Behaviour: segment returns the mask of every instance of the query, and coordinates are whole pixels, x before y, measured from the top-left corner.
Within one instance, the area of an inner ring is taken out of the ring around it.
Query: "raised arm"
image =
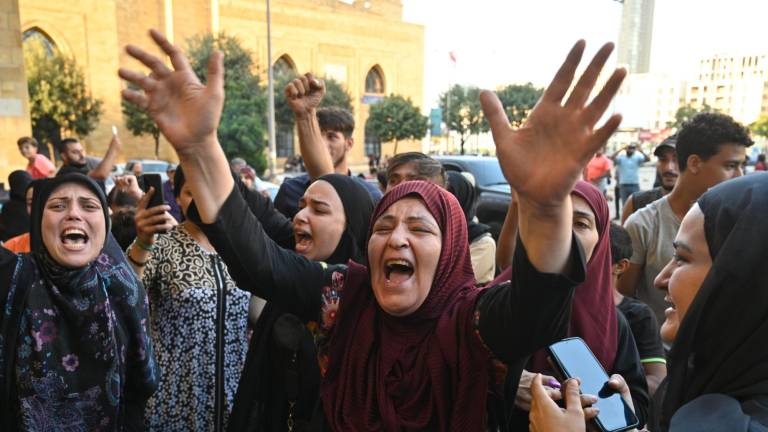
[[[310,72],[288,83],[284,90],[287,101],[294,114],[297,127],[301,154],[303,158],[305,167],[311,179],[315,179],[323,175],[333,173],[334,167],[329,151],[324,142],[317,118],[316,111],[325,93],[325,87],[324,82],[315,78]]]
[[[565,101],[565,96],[572,83],[585,46],[584,41],[579,41],[574,46],[561,67],[522,127],[516,130],[511,128],[501,103],[493,92],[485,91],[480,95],[483,110],[490,124],[500,164],[507,180],[518,196],[519,234],[532,264],[538,271],[548,273],[567,273],[572,243],[572,208],[570,193],[591,157],[601,148],[620,123],[621,115],[613,114],[602,127],[595,129],[595,125],[607,109],[626,74],[624,69],[615,70],[604,87],[588,105],[587,101],[602,68],[613,49],[613,44],[606,44],[597,53]]]
[[[88,173],[88,176],[98,180],[106,180],[109,176],[113,168],[118,155],[120,154],[122,148],[122,144],[119,138],[115,135],[113,135],[106,153],[104,157],[96,167]]]
[[[516,195],[513,190],[507,213],[501,229],[497,243],[496,256],[496,265],[499,269],[503,270],[510,266],[512,263],[518,230],[518,207]]]
[[[151,30],[150,35],[154,41],[170,59],[173,69],[168,68],[162,60],[138,47],[131,45],[126,46],[127,53],[152,70],[150,75],[124,69],[119,70],[120,77],[138,86],[144,93],[126,89],[122,91],[123,98],[145,110],[158,125],[162,133],[176,150],[203,222],[209,223],[214,221],[224,201],[233,188],[234,184],[226,157],[218,141],[216,133],[224,102],[224,86],[223,53],[214,50],[209,59],[208,68],[208,82],[204,86],[193,71],[185,55],[156,30]]]

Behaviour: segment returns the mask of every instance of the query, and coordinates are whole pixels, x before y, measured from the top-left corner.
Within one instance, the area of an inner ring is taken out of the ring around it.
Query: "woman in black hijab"
[[[32,182],[32,177],[26,171],[18,170],[13,172],[9,175],[10,197],[8,202],[2,206],[2,210],[0,213],[0,242],[4,241],[29,231],[29,222],[30,218],[27,209],[25,196],[28,185]]]
[[[297,431],[306,427],[314,411],[319,405],[319,388],[321,377],[313,334],[296,316],[284,313],[271,303],[267,303],[256,324],[228,425],[229,431],[285,431],[289,418]],[[242,183],[238,184],[241,193],[268,235],[281,247],[329,264],[345,264],[350,260],[365,264],[367,230],[373,210],[373,201],[367,190],[351,177],[337,174],[329,174],[316,179],[299,202],[300,210],[291,223],[273,208],[271,201],[255,192],[247,190]],[[333,228],[329,219],[341,221],[341,216],[332,204],[334,192],[342,204],[345,223],[341,232]],[[189,216],[197,221],[197,212],[190,207]]]
[[[473,270],[478,283],[482,284],[490,282],[495,277],[495,266],[496,244],[490,233],[490,226],[475,222],[477,195],[477,191],[473,183],[462,173],[455,171],[447,171],[448,190],[457,198],[466,218],[468,230],[468,239]]]
[[[99,186],[86,176],[71,174],[43,181],[35,186],[32,210],[31,233],[32,254],[14,255],[0,249],[0,304],[3,312],[0,316],[0,413],[5,429],[26,431],[50,430],[55,427],[68,430],[143,430],[143,405],[156,388],[158,376],[147,328],[147,296],[110,233],[106,200]]]
[[[764,223],[768,210],[768,174],[757,174],[724,182],[705,193],[685,216],[675,240],[675,256],[656,278],[655,286],[667,292],[667,300],[672,306],[665,311],[666,319],[661,329],[662,338],[673,345],[669,355],[669,374],[655,395],[655,400],[662,400],[660,427],[650,429],[675,432],[714,431],[744,432],[768,430],[768,274],[765,270],[765,261],[768,256],[768,224]],[[565,419],[575,411],[570,406],[567,415],[551,403],[540,389],[535,399],[540,408],[539,415],[532,413],[534,430],[561,431],[578,431],[584,420]]]

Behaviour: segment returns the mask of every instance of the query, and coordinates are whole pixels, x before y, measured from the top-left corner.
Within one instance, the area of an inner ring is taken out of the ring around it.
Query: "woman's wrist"
[[[140,249],[147,252],[151,253],[154,252],[155,247],[154,246],[154,241],[143,241],[137,236],[135,240],[134,241],[134,245]]]

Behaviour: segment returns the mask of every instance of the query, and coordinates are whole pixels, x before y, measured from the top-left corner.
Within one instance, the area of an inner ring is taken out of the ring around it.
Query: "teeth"
[[[77,234],[80,235],[84,236],[86,235],[84,231],[80,229],[74,228],[70,228],[65,230],[63,235]]]
[[[389,266],[395,265],[399,265],[404,266],[409,268],[412,266],[411,265],[408,261],[400,259],[396,259],[392,260],[389,260],[385,263]]]

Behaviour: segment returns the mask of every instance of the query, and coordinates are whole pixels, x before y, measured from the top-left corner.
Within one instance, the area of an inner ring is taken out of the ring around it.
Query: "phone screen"
[[[139,180],[139,184],[142,190],[148,193],[150,187],[154,187],[154,193],[148,204],[148,209],[165,203],[163,196],[162,178],[160,174],[148,173],[140,176]]]
[[[581,338],[567,338],[548,347],[554,362],[566,378],[578,377],[581,382],[581,392],[597,396],[598,400],[595,406],[599,408],[599,413],[596,419],[599,427],[605,431],[621,431],[636,427],[639,422],[633,411],[624,401],[619,394],[614,392],[607,387],[609,377],[586,344]]]

